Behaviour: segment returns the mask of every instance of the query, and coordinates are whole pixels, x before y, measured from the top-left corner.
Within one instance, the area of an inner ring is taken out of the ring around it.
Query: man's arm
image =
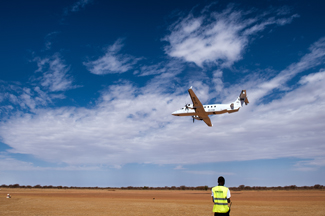
[[[227,200],[228,204],[229,203],[231,202],[229,197]]]
[[[212,189],[212,195],[211,193],[212,199],[213,204],[214,202],[214,193]]]

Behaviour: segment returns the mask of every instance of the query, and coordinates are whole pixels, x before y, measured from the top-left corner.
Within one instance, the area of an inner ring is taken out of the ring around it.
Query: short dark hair
[[[220,176],[218,179],[218,185],[222,185],[222,187],[225,183],[225,180],[223,176]]]

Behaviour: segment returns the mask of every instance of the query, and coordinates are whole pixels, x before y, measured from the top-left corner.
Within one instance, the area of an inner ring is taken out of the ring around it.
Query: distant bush
[[[291,184],[290,189],[294,190],[298,188],[297,187],[296,185],[292,185]]]
[[[314,187],[314,189],[322,189],[323,187],[323,185],[315,184]]]
[[[246,186],[245,185],[244,190],[250,190],[253,189],[249,186]]]

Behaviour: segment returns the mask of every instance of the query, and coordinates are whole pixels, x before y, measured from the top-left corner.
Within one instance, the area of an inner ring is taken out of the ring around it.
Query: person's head
[[[218,179],[218,185],[223,186],[224,186],[225,182],[225,181],[224,177],[220,176]]]

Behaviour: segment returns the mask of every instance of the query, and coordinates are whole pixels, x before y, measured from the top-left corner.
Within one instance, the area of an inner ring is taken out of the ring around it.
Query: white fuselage
[[[204,111],[209,115],[213,115],[227,113],[237,112],[242,105],[243,102],[238,98],[235,102],[227,104],[215,104],[203,105]],[[195,110],[195,108],[193,108],[193,104],[188,104],[188,105],[172,113],[172,115],[177,116],[196,116],[197,114]]]

